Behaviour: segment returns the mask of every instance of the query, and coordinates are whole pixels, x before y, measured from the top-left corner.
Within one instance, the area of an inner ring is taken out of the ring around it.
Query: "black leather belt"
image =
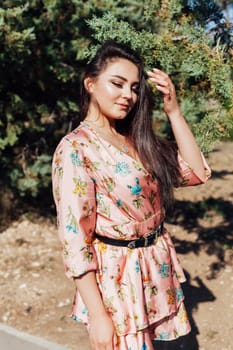
[[[142,237],[137,239],[131,240],[115,239],[104,236],[102,236],[96,233],[94,238],[96,238],[102,242],[110,245],[117,246],[127,247],[131,249],[142,247],[147,247],[151,245],[156,243],[157,239],[163,232],[163,223],[161,223],[158,228],[154,230],[151,234],[146,237]]]

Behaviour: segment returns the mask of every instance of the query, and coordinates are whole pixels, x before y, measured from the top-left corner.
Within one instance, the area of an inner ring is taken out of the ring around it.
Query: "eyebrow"
[[[128,81],[126,78],[119,75],[112,75],[112,77],[115,77],[120,79],[126,82]],[[132,85],[139,84],[139,81],[135,81]]]

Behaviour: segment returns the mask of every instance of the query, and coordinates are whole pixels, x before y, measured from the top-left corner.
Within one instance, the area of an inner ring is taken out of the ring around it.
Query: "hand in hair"
[[[167,74],[162,71],[158,69],[153,69],[153,72],[148,72],[148,74],[150,81],[156,84],[156,88],[163,94],[164,106],[164,110],[168,117],[170,121],[173,133],[178,147],[178,151],[183,159],[186,161],[199,177],[201,179],[205,181],[206,177],[205,168],[199,147],[188,125],[181,112],[176,96],[175,88],[170,78]]]
[[[162,71],[158,69],[153,69],[153,71],[151,71],[147,72],[148,76],[149,76],[149,80],[155,84],[157,89],[163,94],[164,98],[164,110],[168,117],[170,118],[173,114],[177,114],[177,112],[180,112],[180,108],[177,100],[175,88],[170,78],[167,74]]]

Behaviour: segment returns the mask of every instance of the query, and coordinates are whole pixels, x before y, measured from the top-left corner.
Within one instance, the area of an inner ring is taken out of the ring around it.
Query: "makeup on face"
[[[89,115],[94,114],[105,118],[118,119],[122,119],[126,117],[135,104],[138,98],[139,84],[138,69],[135,64],[128,60],[120,58],[108,63],[104,71],[92,83],[92,90]]]

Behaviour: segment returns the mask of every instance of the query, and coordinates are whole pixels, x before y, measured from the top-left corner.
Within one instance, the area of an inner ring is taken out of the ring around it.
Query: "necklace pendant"
[[[129,153],[129,149],[125,144],[121,144],[121,149],[124,153],[128,154]]]

